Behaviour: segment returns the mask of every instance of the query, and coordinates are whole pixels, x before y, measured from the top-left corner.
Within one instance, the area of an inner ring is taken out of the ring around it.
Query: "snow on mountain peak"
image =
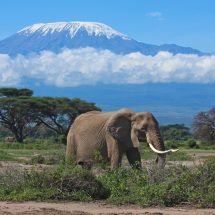
[[[119,32],[107,25],[96,22],[57,22],[55,23],[40,23],[29,26],[6,38],[0,42],[0,53],[8,54],[12,56],[19,54],[27,55],[31,53],[39,53],[46,50],[58,53],[65,49],[76,49],[90,47],[100,50],[109,50],[114,53],[119,54],[126,54],[135,52],[139,52],[145,55],[149,55],[153,56],[161,51],[165,51],[174,54],[195,54],[201,56],[206,54],[188,47],[183,47],[175,45],[154,45],[143,43],[131,38],[126,35]]]
[[[86,31],[88,35],[100,36],[104,36],[108,38],[109,39],[118,36],[126,40],[131,40],[128,36],[117,31],[107,25],[101,23],[95,22],[56,22],[54,23],[40,23],[29,26],[24,28],[17,32],[17,33],[26,35],[30,35],[35,33],[39,33],[44,36],[48,34],[51,34],[59,32],[68,32],[71,38],[75,37],[76,34],[81,31]]]

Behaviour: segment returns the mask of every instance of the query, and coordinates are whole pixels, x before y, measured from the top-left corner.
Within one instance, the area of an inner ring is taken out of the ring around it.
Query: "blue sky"
[[[155,44],[174,43],[179,45],[188,46],[207,52],[215,52],[215,4],[215,0],[1,0],[0,5],[0,40],[19,30],[25,26],[40,22],[73,21],[95,21],[105,23],[122,32],[140,41],[147,43]]]

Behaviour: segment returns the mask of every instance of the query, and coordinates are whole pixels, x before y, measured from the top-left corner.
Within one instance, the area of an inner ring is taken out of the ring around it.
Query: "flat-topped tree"
[[[38,119],[37,105],[37,101],[38,100],[33,97],[23,97],[19,96],[21,97],[6,97],[0,98],[0,124],[4,127],[11,131],[18,142],[23,142],[23,140],[37,129],[41,123]]]
[[[37,130],[39,126],[43,124],[47,127],[55,132],[57,136],[63,135],[65,138],[71,125],[77,116],[83,113],[94,110],[101,110],[93,103],[78,99],[61,98],[45,97],[38,97],[30,96],[34,93],[30,90],[26,89],[6,88],[2,88],[0,91],[1,95],[0,100],[0,125],[6,128],[12,132],[18,142],[23,142],[24,138],[32,134]]]
[[[68,132],[70,127],[74,121],[77,116],[83,113],[90,111],[97,110],[102,110],[96,106],[95,103],[91,102],[87,102],[87,101],[76,98],[74,99],[64,98],[42,97],[40,98],[39,107],[40,109],[39,120],[49,128],[53,130],[58,136],[62,135],[66,136]]]
[[[27,96],[31,96],[33,95],[33,91],[29,89],[25,88],[21,89],[13,88],[0,88],[0,97],[14,97]]]

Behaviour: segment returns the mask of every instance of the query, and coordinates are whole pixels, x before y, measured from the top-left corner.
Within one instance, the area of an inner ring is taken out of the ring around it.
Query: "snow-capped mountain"
[[[191,54],[204,55],[204,53],[192,48],[187,47],[183,47],[173,44],[166,44],[161,46],[142,43],[135,40],[123,34],[104,24],[95,22],[58,22],[54,23],[42,23],[36,24],[26,27],[9,37],[1,41],[0,42],[0,53],[3,53],[11,55],[24,54],[28,54],[33,52],[37,53],[41,51],[48,50],[55,52],[60,52],[63,48],[76,49],[74,48],[92,47],[98,49],[107,49],[115,53],[120,54],[125,54],[133,52],[140,52],[146,55],[154,55],[161,51],[168,51],[174,54],[182,53],[183,54]]]
[[[64,32],[68,37],[73,38],[82,31],[83,34],[84,30],[89,36],[104,36],[110,39],[114,37],[120,37],[123,39],[130,39],[127,36],[117,31],[106,25],[101,23],[85,22],[60,22],[58,23],[49,23],[45,24],[43,23],[35,24],[31,26],[29,26],[17,32],[19,34],[25,35],[28,36],[34,34],[34,33],[38,33],[43,36],[54,34],[57,32]]]

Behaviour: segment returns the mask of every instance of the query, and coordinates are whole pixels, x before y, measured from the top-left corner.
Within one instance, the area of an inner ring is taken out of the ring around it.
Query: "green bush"
[[[197,145],[197,141],[193,139],[190,139],[186,141],[187,144],[189,148],[195,148],[196,149],[200,148],[198,144]]]
[[[215,207],[215,195],[214,191],[215,185],[215,158],[212,158],[201,165],[196,167],[192,171],[189,169],[182,166],[180,167],[169,167],[164,170],[159,170],[155,167],[147,171],[146,170],[140,171],[130,169],[128,170],[119,168],[98,177],[108,190],[109,189],[111,194],[108,200],[114,203],[129,203],[138,204],[144,206],[158,206],[156,205],[171,206],[187,203],[199,207]]]
[[[198,166],[197,170],[191,173],[190,173],[192,177],[190,185],[189,201],[190,201],[194,204],[201,207],[215,207],[215,191],[214,193],[215,187],[215,157],[211,157],[204,162],[204,163],[199,166]]]
[[[185,203],[198,207],[215,207],[215,157],[211,157],[205,161],[200,165],[196,166],[192,169],[182,166],[167,167],[163,170],[158,169],[155,165],[141,170],[137,170],[129,168],[120,168],[95,176],[89,171],[76,166],[63,163],[55,167],[50,167],[43,170],[32,170],[28,171],[15,168],[8,168],[4,171],[0,171],[0,200],[4,201],[49,200],[72,200],[87,201],[95,199],[103,199],[108,198],[108,201],[118,204],[127,203],[138,204],[146,207],[151,206],[171,206],[180,205]]]
[[[165,140],[170,140],[181,141],[189,139],[191,136],[190,129],[183,124],[171,124],[167,125],[162,125],[160,126],[160,130],[161,134]]]
[[[76,167],[65,168],[63,164],[54,169],[46,169],[42,171],[37,171],[33,170],[29,171],[23,170],[23,171],[15,169],[9,169],[5,172],[0,172],[0,200],[5,201],[11,200],[13,201],[36,200],[79,200],[81,201],[95,199],[102,199],[107,198],[109,193],[103,186],[90,172]]]

